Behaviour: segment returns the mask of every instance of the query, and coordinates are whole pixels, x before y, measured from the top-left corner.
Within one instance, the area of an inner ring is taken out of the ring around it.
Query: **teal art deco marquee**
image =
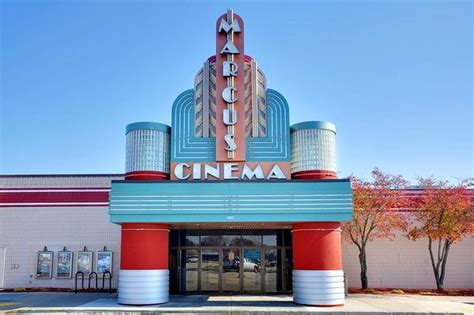
[[[349,179],[313,181],[214,181],[200,182],[192,181],[187,182],[169,181],[113,181],[111,190],[109,212],[111,221],[115,223],[132,222],[160,222],[164,223],[183,222],[259,222],[350,221],[352,212],[352,192]]]

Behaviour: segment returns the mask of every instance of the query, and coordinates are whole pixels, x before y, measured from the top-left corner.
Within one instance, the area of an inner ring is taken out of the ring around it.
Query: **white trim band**
[[[344,305],[345,299],[344,274],[342,270],[293,270],[293,297],[294,303],[309,305]]]
[[[169,300],[169,271],[166,269],[158,269],[154,270],[120,270],[119,274],[118,293],[118,304],[135,305],[146,305],[167,303]]]

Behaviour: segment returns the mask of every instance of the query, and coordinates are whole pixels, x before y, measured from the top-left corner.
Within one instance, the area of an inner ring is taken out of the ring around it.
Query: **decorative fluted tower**
[[[344,275],[342,269],[341,238],[340,222],[306,222],[293,224],[293,294],[295,303],[320,306],[344,305],[345,294],[344,285]],[[327,180],[336,179],[336,126],[330,122],[310,121],[296,124],[291,127],[292,165],[291,169],[292,179],[309,180]]]
[[[126,180],[152,180],[169,179],[170,175],[170,138],[171,128],[167,125],[154,122],[138,122],[127,125],[126,130]]]
[[[329,122],[315,121],[309,121],[296,124],[291,127],[291,137],[292,159],[291,173],[293,179],[335,179],[337,170],[336,163],[336,128],[334,124]]]
[[[121,223],[121,264],[119,276],[118,297],[118,302],[122,304],[144,305],[166,303],[169,299],[168,241],[169,237],[169,228],[167,224],[139,222],[135,223]],[[152,122],[138,122],[130,124],[126,127],[126,180],[138,180],[145,181],[168,180],[170,169],[170,138],[171,128],[164,124]]]

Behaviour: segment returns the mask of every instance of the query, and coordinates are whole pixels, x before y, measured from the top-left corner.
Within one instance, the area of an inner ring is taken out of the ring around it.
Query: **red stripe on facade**
[[[86,190],[84,191],[91,190],[99,190],[110,191],[111,187],[109,186],[107,187],[68,187],[62,188],[54,187],[50,188],[46,187],[37,188],[39,187],[31,188],[0,188],[0,191],[6,190],[10,191],[27,190],[36,191],[36,190],[40,191],[45,190]]]
[[[40,208],[47,207],[51,208],[56,207],[108,207],[109,205],[108,203],[92,204],[87,203],[67,204],[59,204],[61,203],[55,204],[44,204],[36,205],[38,204],[32,205],[24,204],[18,203],[20,204],[8,205],[4,205],[0,204],[0,208]]]
[[[74,203],[72,202],[83,203],[90,203],[99,202],[108,203],[109,199],[109,191],[99,192],[90,192],[84,191],[86,192],[0,192],[0,203],[62,203],[67,202]]]

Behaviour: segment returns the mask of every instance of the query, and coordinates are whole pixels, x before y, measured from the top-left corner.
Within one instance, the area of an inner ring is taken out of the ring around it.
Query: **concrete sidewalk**
[[[80,294],[64,293],[0,293],[0,311],[9,314],[19,313],[24,314],[37,314],[41,313],[56,314],[125,314],[129,315],[140,314],[174,314],[178,313],[195,314],[279,314],[290,313],[307,314],[311,313],[324,314],[440,314],[465,314],[474,315],[474,297],[450,297],[403,295],[369,295],[357,294],[349,295],[344,306],[338,307],[314,307],[297,305],[292,303],[292,296],[287,295],[265,296],[213,296],[203,295],[171,296],[170,302],[163,305],[146,306],[140,307],[118,305],[115,295],[84,293]]]

